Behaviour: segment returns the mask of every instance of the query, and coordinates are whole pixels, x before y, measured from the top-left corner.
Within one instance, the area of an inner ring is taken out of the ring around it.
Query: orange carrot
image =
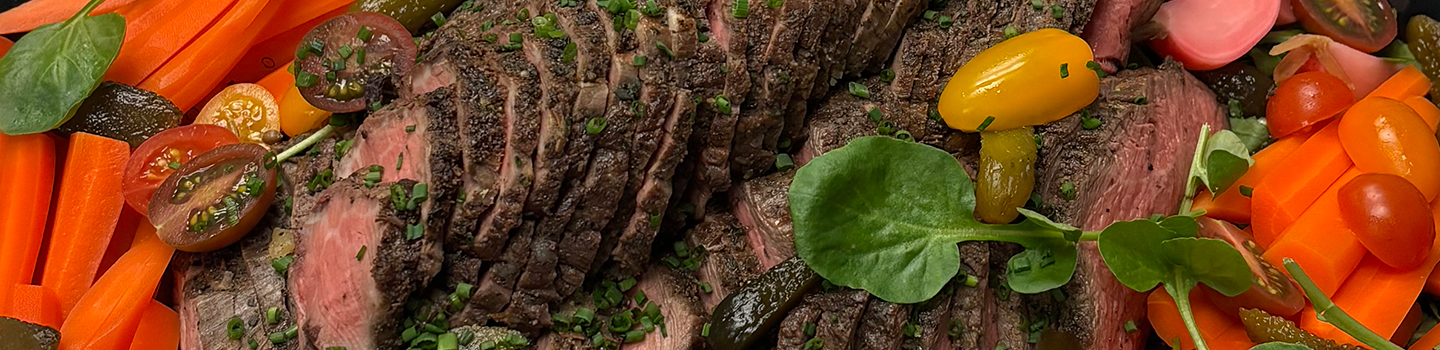
[[[1425,96],[1430,90],[1432,83],[1419,69],[1412,65],[1408,65],[1393,75],[1367,96],[1368,97],[1373,96],[1384,97],[1396,100],[1403,100],[1408,97],[1415,96]]]
[[[60,305],[53,292],[41,286],[26,284],[7,286],[8,294],[0,294],[0,316],[15,318],[27,322],[57,329],[62,325]]]
[[[27,32],[43,25],[62,22],[72,17],[78,12],[82,10],[89,1],[85,0],[32,0],[0,14],[0,34],[7,34]],[[89,14],[94,15],[109,13],[136,0],[109,0],[100,4]]]
[[[298,28],[307,32],[319,23],[349,11],[348,8],[355,0],[311,0],[309,1],[287,1],[269,23],[259,29],[258,41],[267,41],[284,32],[292,31]],[[290,50],[292,54],[295,49],[293,46]]]
[[[153,296],[175,250],[158,239],[145,238],[142,243],[128,252],[80,299],[60,330],[61,336],[60,350],[98,349],[103,350],[124,350],[129,349],[142,318],[153,301]],[[155,236],[155,231],[152,225],[144,225],[137,236]]]
[[[294,77],[289,71],[292,62],[272,72],[255,83],[263,87],[273,95],[276,99],[277,104],[282,102],[282,98],[286,95],[289,89],[294,86]]]
[[[1285,137],[1260,151],[1253,156],[1255,163],[1230,189],[1222,193],[1218,198],[1214,198],[1204,207],[1198,205],[1200,196],[1197,197],[1195,209],[1205,209],[1207,216],[1235,223],[1251,223],[1252,198],[1242,194],[1242,188],[1249,188],[1253,196],[1253,190],[1262,182],[1264,178],[1277,169],[1277,166],[1309,139],[1310,135],[1306,133],[1296,133]]]
[[[1266,252],[1262,258],[1276,266],[1283,266],[1283,259],[1288,257],[1293,259],[1302,266],[1320,289],[1327,295],[1333,295],[1336,291],[1366,255],[1367,251],[1345,224],[1339,212],[1338,192],[1340,187],[1362,173],[1358,170],[1352,169],[1348,171],[1296,220]]]
[[[14,43],[8,39],[4,38],[5,37],[0,37],[0,57],[3,57],[8,50],[13,47]]]
[[[1214,305],[1197,288],[1192,290],[1190,299],[1192,312],[1196,325],[1209,348],[1215,350],[1247,350],[1255,345],[1248,337],[1237,315],[1229,315]],[[1147,299],[1147,317],[1159,337],[1173,348],[1185,350],[1194,350],[1195,347],[1186,327],[1183,322],[1174,299],[1161,287],[1151,292]]]
[[[171,100],[181,110],[188,110],[204,100],[207,93],[223,81],[224,75],[236,64],[244,52],[235,47],[247,47],[253,43],[258,32],[250,28],[268,23],[284,1],[256,0],[252,1],[239,1],[212,26],[138,86],[155,92]]]
[[[4,295],[7,289],[14,285],[31,284],[41,248],[49,215],[53,188],[55,181],[55,143],[49,136],[41,134],[14,136],[0,135],[0,162],[6,170],[0,172],[0,295]]]
[[[128,206],[128,205],[123,208],[114,233],[101,260],[96,276],[97,280],[102,275],[126,252],[132,247],[135,233],[143,216]]]
[[[1418,303],[1414,303],[1400,324],[1398,330],[1390,338],[1390,342],[1398,344],[1404,344],[1409,343],[1413,338],[1423,320],[1424,316],[1423,312]]]
[[[190,1],[186,0],[147,0],[117,11],[127,19],[126,36],[118,56],[106,73],[106,79],[130,85],[137,85],[188,45],[233,4],[235,0]]]
[[[180,336],[180,321],[177,313],[162,303],[152,300],[144,313],[136,330],[134,339],[129,347],[130,350],[149,350],[158,349],[171,350],[179,348]]]
[[[315,19],[310,22],[306,22],[288,31],[281,32],[263,41],[259,41],[250,47],[234,68],[228,73],[225,81],[232,83],[242,83],[255,82],[273,72],[283,71],[287,64],[294,60],[299,43],[310,30],[328,20],[346,13],[347,9],[342,8]],[[289,2],[286,4],[298,4],[307,2]],[[270,28],[271,24],[267,24],[264,28]]]
[[[1266,247],[1272,242],[1353,164],[1340,141],[1338,130],[1339,123],[1332,122],[1315,134],[1274,168],[1285,170],[1266,177],[1255,186],[1252,199],[1252,221],[1257,242]]]
[[[1432,329],[1408,348],[1408,350],[1432,350],[1439,346],[1440,346],[1440,329]]]
[[[1410,96],[1401,101],[1409,106],[1424,119],[1426,123],[1430,128],[1432,132],[1437,130],[1437,126],[1440,126],[1440,109],[1434,103],[1422,96]]]
[[[1432,252],[1425,262],[1417,267],[1406,269],[1397,269],[1387,265],[1374,256],[1367,256],[1360,264],[1332,298],[1336,305],[1361,324],[1383,337],[1388,338],[1395,334],[1411,309],[1412,304],[1408,302],[1419,297],[1428,277],[1440,261],[1440,238],[1432,243]],[[1302,311],[1300,324],[1302,328],[1342,343],[1360,345],[1357,341],[1325,322],[1317,320],[1314,310]],[[1432,213],[1440,213],[1440,206],[1432,206]]]
[[[56,208],[42,281],[42,285],[54,291],[62,306],[62,314],[68,317],[69,311],[91,286],[111,237],[116,228],[124,201],[121,190],[120,175],[128,159],[130,148],[125,142],[85,133],[72,134],[56,202]]]

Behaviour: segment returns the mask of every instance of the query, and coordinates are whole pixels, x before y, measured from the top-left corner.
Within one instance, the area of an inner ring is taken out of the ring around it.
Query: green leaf
[[[1012,257],[1007,264],[1007,279],[1008,285],[1012,290],[1020,293],[1031,294],[1046,292],[1067,284],[1072,278],[1075,272],[1078,252],[1076,246],[1072,243],[1066,243],[1028,249]]]
[[[921,144],[884,137],[858,138],[846,146],[818,157],[798,170],[789,193],[797,253],[811,268],[834,284],[865,290],[884,300],[895,303],[915,303],[927,300],[936,295],[959,270],[958,242],[978,240],[1012,242],[1030,248],[1065,243],[1064,233],[1034,224],[1008,225],[986,225],[974,220],[974,185],[956,160],[945,151]]]
[[[1212,194],[1218,195],[1227,189],[1247,171],[1249,166],[1253,165],[1254,161],[1245,145],[1234,132],[1227,130],[1222,130],[1209,137],[1205,144],[1205,148],[1201,162],[1202,166],[1196,173]]]
[[[1156,249],[1166,240],[1177,238],[1175,233],[1150,220],[1136,220],[1124,222],[1117,222],[1104,229],[1098,240],[1098,247],[1103,260],[1119,281],[1128,287],[1137,291],[1147,291],[1166,281],[1172,272],[1169,262],[1163,255],[1157,253]]]
[[[1170,216],[1159,221],[1159,225],[1163,228],[1170,231],[1174,237],[1196,237],[1199,231],[1199,223],[1194,217],[1186,216]]]
[[[65,22],[41,26],[20,39],[0,61],[0,101],[0,131],[10,135],[34,134],[52,130],[67,121],[79,105],[99,84],[103,75],[118,54],[125,32],[125,18],[113,13],[90,17],[85,14],[104,0],[92,0],[80,13]]]
[[[1249,350],[1311,350],[1311,348],[1307,346],[1297,344],[1277,342],[1271,342],[1254,346]]]
[[[1229,118],[1230,129],[1235,133],[1246,147],[1252,153],[1261,149],[1270,142],[1270,137],[1267,126],[1261,122],[1259,118]]]
[[[1040,228],[1058,231],[1062,232],[1067,240],[1073,242],[1077,242],[1083,233],[1081,229],[1062,223],[1055,222],[1037,212],[1023,208],[1017,208],[1018,212],[1028,219],[1020,224],[1027,224],[1037,226]]]
[[[1234,247],[1223,241],[1205,238],[1182,237],[1161,242],[1159,252],[1165,257],[1182,273],[1197,281],[1206,285],[1227,296],[1236,296],[1252,287],[1252,273],[1244,259]]]

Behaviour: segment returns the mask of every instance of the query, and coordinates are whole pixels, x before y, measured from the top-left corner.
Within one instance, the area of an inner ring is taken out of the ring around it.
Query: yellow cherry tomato
[[[280,101],[280,123],[281,129],[286,135],[295,136],[319,129],[328,123],[330,112],[312,106],[305,99],[297,87],[291,84]]]
[[[968,132],[1005,130],[1048,123],[1070,115],[1090,104],[1097,98],[1099,91],[1099,76],[1086,65],[1094,60],[1092,50],[1083,39],[1059,29],[1042,29],[1008,39],[982,52],[959,69],[946,86],[939,101],[938,110],[950,128]]]
[[[273,95],[260,85],[247,83],[228,86],[208,102],[196,118],[195,124],[210,124],[227,128],[236,134],[241,142],[263,144],[279,141],[279,120],[278,107]]]

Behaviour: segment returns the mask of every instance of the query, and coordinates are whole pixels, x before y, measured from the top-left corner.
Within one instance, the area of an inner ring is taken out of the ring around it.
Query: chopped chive
[[[636,279],[632,277],[621,281],[617,284],[617,288],[621,291],[628,291],[636,285],[637,283]]]
[[[406,125],[405,131],[408,133],[414,132],[416,129],[416,125],[408,125],[407,127]]]
[[[977,127],[977,131],[983,131],[991,125],[991,123],[995,120],[995,116],[987,116],[987,118]]]
[[[323,54],[324,48],[325,47],[324,42],[317,39],[310,42],[308,46],[311,53],[318,55]]]
[[[794,162],[788,154],[781,153],[781,154],[776,155],[775,164],[778,171],[783,172],[789,171],[795,167]]]
[[[1066,180],[1060,187],[1060,193],[1062,197],[1067,200],[1074,200],[1077,196],[1077,192],[1076,186],[1072,183]]]
[[[1133,103],[1140,105],[1144,105],[1148,104],[1148,100],[1146,96],[1144,95],[1139,95],[1133,99]]]
[[[663,43],[659,41],[655,42],[655,46],[669,57],[674,58],[676,54],[667,46]]]
[[[867,113],[868,118],[874,122],[878,122],[883,119],[883,115],[881,111],[876,107],[872,107]]]
[[[293,255],[288,255],[283,257],[272,260],[272,267],[279,275],[283,277],[288,275],[288,270],[289,266],[293,263],[294,259]]]
[[[1093,117],[1089,114],[1088,110],[1082,110],[1081,121],[1081,125],[1084,130],[1095,130],[1103,124],[1103,121],[1098,118]]]
[[[363,261],[363,258],[367,250],[368,246],[362,246],[359,250],[356,255],[356,260],[359,261]]]
[[[900,130],[894,133],[894,138],[904,141],[915,141],[914,136],[909,132],[905,130]]]
[[[732,107],[730,101],[726,97],[722,95],[715,96],[715,107],[719,113],[724,115],[728,115],[732,113]]]
[[[1005,38],[1006,39],[1008,39],[1018,36],[1018,30],[1013,26],[1008,26],[1004,28],[1003,34]]]
[[[850,82],[848,86],[849,93],[853,95],[861,98],[866,99],[870,98],[870,92],[866,86],[856,82]]]
[[[954,21],[953,17],[946,15],[941,15],[938,21],[939,27],[943,29],[947,29],[953,25]]]
[[[573,42],[568,42],[564,48],[562,56],[562,62],[574,62],[578,52],[577,45]]]
[[[1061,78],[1068,78],[1069,74],[1068,65],[1068,63],[1062,63],[1060,66],[1060,72]]]
[[[444,11],[438,12],[431,16],[432,22],[439,26],[444,26],[448,21],[445,16]]]
[[[267,324],[274,325],[279,323],[280,319],[279,311],[278,307],[271,307],[265,311],[265,319]]]
[[[349,45],[344,45],[338,49],[338,53],[342,59],[348,59],[354,52],[353,48]]]
[[[1042,0],[1031,0],[1032,7],[1036,10],[1040,10],[1044,9],[1044,4]]]
[[[511,33],[509,36],[510,43],[515,44],[522,43],[523,41],[523,35],[520,33]]]
[[[299,88],[308,88],[313,87],[316,82],[318,81],[318,77],[316,75],[303,71],[297,71],[295,80],[296,78],[295,86]]]
[[[1086,67],[1091,70],[1094,71],[1099,78],[1103,79],[1107,77],[1107,75],[1102,68],[1101,65],[1094,61],[1090,61],[1086,63]]]
[[[235,316],[228,321],[226,330],[227,332],[227,337],[232,340],[239,340],[244,336],[245,330],[245,322],[237,316]]]
[[[1128,334],[1132,334],[1138,331],[1138,328],[1134,322],[1135,321],[1127,321],[1124,325],[1124,331]]]
[[[735,3],[733,4],[732,15],[735,18],[744,18],[748,17],[749,11],[749,5],[748,0],[735,0]]]
[[[277,332],[273,333],[268,333],[268,340],[273,344],[281,344],[287,341],[286,336],[285,338],[285,333],[281,332]]]
[[[632,61],[632,65],[638,67],[646,66],[647,60],[646,56],[640,55],[635,55]]]
[[[1249,198],[1253,196],[1253,188],[1248,186],[1239,186],[1238,189],[1240,194],[1245,197]]]
[[[707,294],[711,294],[713,292],[713,288],[709,283],[703,282],[698,282],[701,289],[703,293]]]
[[[602,117],[596,117],[587,121],[586,126],[586,135],[596,135],[604,131],[608,125],[608,120]]]
[[[1064,8],[1058,5],[1051,6],[1052,17],[1058,20],[1064,18]]]
[[[416,240],[423,237],[424,232],[423,228],[419,225],[415,224],[409,224],[406,229],[407,231],[406,236],[407,240],[412,241]]]
[[[359,30],[357,34],[357,38],[358,38],[363,42],[367,42],[371,40],[373,36],[373,33],[371,29],[363,25]]]
[[[933,10],[926,10],[923,14],[923,18],[927,20],[935,20],[939,13],[937,11]]]
[[[963,283],[968,287],[975,287],[977,286],[979,281],[978,280],[977,276],[967,274]]]
[[[710,323],[706,322],[702,327],[701,334],[702,337],[708,338],[710,331],[710,327],[711,329]]]
[[[768,0],[767,3],[767,7],[772,8],[778,8],[784,5],[784,0]]]
[[[181,166],[180,162],[170,161],[167,166],[168,168],[178,170]]]
[[[897,76],[893,70],[887,68],[881,71],[880,75],[880,79],[882,82],[889,83],[893,82]]]

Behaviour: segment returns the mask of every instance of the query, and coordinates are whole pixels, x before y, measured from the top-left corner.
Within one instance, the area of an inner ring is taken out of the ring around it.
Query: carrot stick
[[[1416,268],[1397,269],[1387,265],[1374,256],[1367,256],[1360,264],[1332,298],[1336,305],[1367,328],[1386,338],[1393,336],[1404,321],[1412,306],[1410,302],[1418,298],[1429,276],[1440,261],[1440,238],[1432,243],[1432,252],[1426,261]],[[1302,314],[1300,325],[1313,333],[1326,336],[1339,342],[1360,345],[1357,341],[1327,323],[1317,320],[1313,310],[1305,310]],[[1432,206],[1432,213],[1440,213],[1440,206]]]
[[[1237,315],[1228,315],[1212,303],[1197,288],[1191,291],[1191,306],[1196,325],[1209,348],[1213,350],[1247,350],[1256,345],[1248,339],[1243,326],[1238,320]],[[1159,337],[1173,348],[1185,350],[1194,350],[1195,346],[1182,320],[1174,299],[1161,287],[1151,292],[1147,299],[1147,317]]]
[[[137,85],[168,61],[194,40],[223,13],[234,4],[235,0],[194,1],[182,0],[149,0],[117,11],[127,19],[126,36],[118,56],[106,73],[106,79],[130,85]]]
[[[1417,96],[1424,96],[1429,92],[1432,85],[1431,81],[1417,68],[1412,65],[1408,65],[1393,75],[1366,97],[1379,96],[1397,100],[1403,100],[1408,97]]]
[[[144,311],[136,330],[134,339],[129,347],[130,350],[146,350],[161,349],[170,350],[179,348],[180,336],[180,321],[177,313],[162,303],[152,300]]]
[[[0,57],[3,57],[8,50],[13,47],[14,43],[8,39],[4,38],[5,37],[0,37]]]
[[[7,286],[8,294],[0,294],[5,299],[0,299],[0,316],[9,317],[30,323],[58,329],[62,322],[60,306],[53,292],[41,286],[35,285],[24,284]]]
[[[181,110],[188,110],[201,102],[212,89],[223,82],[224,75],[236,64],[244,52],[235,47],[247,47],[253,43],[258,32],[251,28],[268,22],[278,10],[283,1],[256,0],[238,2],[211,27],[173,58],[138,86],[169,98]]]
[[[1439,346],[1440,346],[1440,329],[1432,329],[1408,348],[1408,350],[1432,350]]]
[[[62,22],[70,18],[83,9],[89,0],[32,0],[0,14],[0,34],[7,34],[27,32],[43,25]],[[89,15],[95,15],[108,13],[137,0],[109,0],[100,4]]]
[[[154,302],[152,298],[175,250],[158,239],[145,238],[142,243],[128,252],[80,299],[60,330],[61,336],[60,350],[124,350],[129,349],[142,318],[150,304]],[[153,225],[144,225],[137,236],[156,236]]]
[[[1409,106],[1418,114],[1423,118],[1432,131],[1437,131],[1437,126],[1440,126],[1440,109],[1434,103],[1422,96],[1410,96],[1401,101]]]
[[[228,74],[225,81],[235,83],[256,82],[271,73],[278,72],[294,59],[300,42],[309,31],[322,23],[347,12],[346,8],[341,8],[298,26],[288,31],[279,33],[266,40],[258,42],[250,47],[234,68]],[[286,4],[292,4],[305,3],[292,1]],[[268,24],[263,28],[271,28]]]
[[[269,23],[259,29],[259,33],[257,37],[258,41],[267,41],[285,32],[293,31],[299,29],[306,33],[319,23],[349,11],[348,8],[355,0],[312,0],[310,1],[287,1]],[[290,50],[292,54],[295,49],[293,46]]]
[[[1277,166],[1309,139],[1309,134],[1296,133],[1281,139],[1257,153],[1253,157],[1255,162],[1243,176],[1236,181],[1232,188],[1222,193],[1218,198],[1214,198],[1204,206],[1195,205],[1195,209],[1205,209],[1206,216],[1235,223],[1251,223],[1252,199],[1242,194],[1241,188],[1249,188],[1253,196],[1253,191],[1268,175],[1276,170]],[[1197,195],[1197,204],[1200,202]]]
[[[289,89],[293,87],[295,82],[294,76],[288,71],[293,62],[287,64],[283,67],[272,72],[261,79],[256,84],[264,88],[277,98],[276,103],[280,103],[282,98],[287,94]]]
[[[0,295],[4,295],[7,289],[14,285],[30,284],[36,268],[49,216],[53,188],[55,181],[55,143],[49,136],[41,134],[14,136],[0,135],[0,162],[5,170],[0,172]]]
[[[127,205],[123,208],[114,233],[101,260],[96,278],[102,275],[126,252],[132,247],[134,238],[139,222],[143,216],[135,211]]]
[[[1340,142],[1337,123],[1332,122],[1314,135],[1282,161],[1274,167],[1285,170],[1266,177],[1255,186],[1252,199],[1252,221],[1257,242],[1267,247],[1310,206],[1339,177],[1354,164]]]
[[[1263,257],[1267,261],[1278,266],[1283,266],[1283,259],[1288,257],[1293,259],[1302,266],[1320,289],[1327,295],[1333,295],[1343,282],[1354,270],[1363,258],[1367,255],[1367,251],[1345,224],[1339,212],[1338,192],[1340,187],[1362,173],[1354,168],[1344,174],[1312,205],[1296,220],[1266,252]]]
[[[62,306],[62,314],[68,317],[69,311],[91,286],[109,242],[116,228],[124,201],[121,195],[120,173],[124,168],[129,156],[129,145],[121,141],[84,133],[75,133],[71,138],[58,195],[56,201],[56,208],[42,281],[42,285],[54,291]]]
[[[1409,343],[1413,338],[1423,320],[1424,316],[1423,312],[1418,303],[1414,303],[1411,307],[1404,319],[1400,324],[1395,334],[1391,336],[1390,341],[1397,344],[1404,344]]]

